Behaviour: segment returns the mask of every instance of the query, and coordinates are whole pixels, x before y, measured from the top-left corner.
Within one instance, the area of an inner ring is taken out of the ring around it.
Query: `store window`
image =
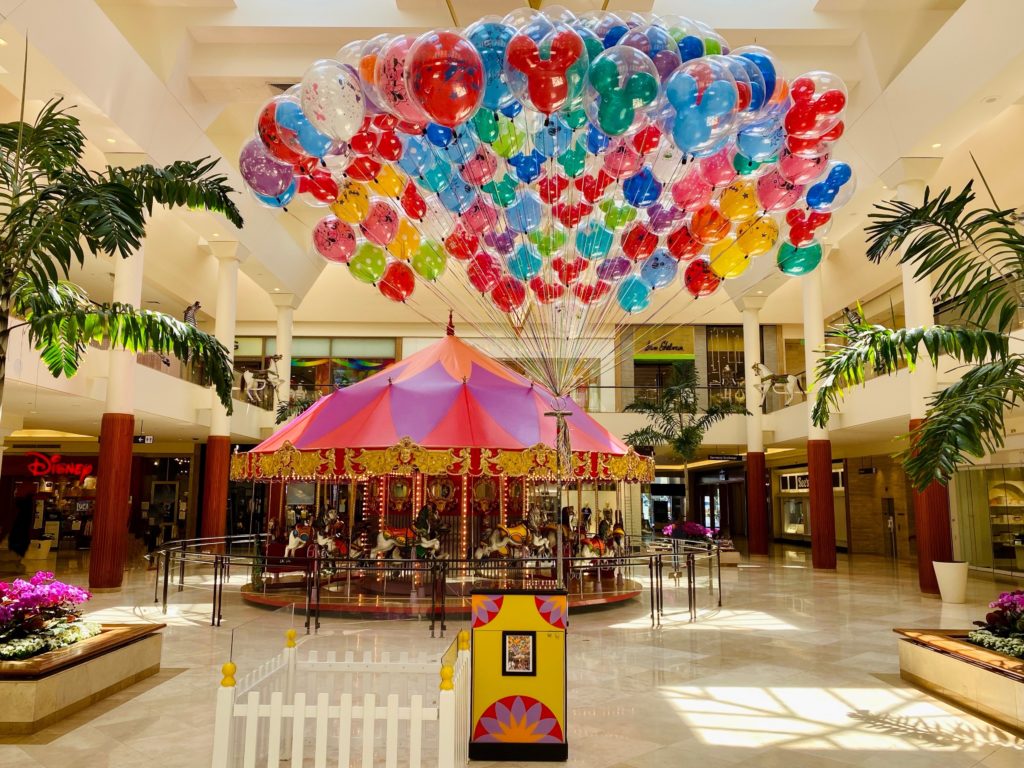
[[[806,466],[772,470],[774,535],[777,540],[809,543],[811,538],[811,524],[809,491],[810,487],[809,474]],[[847,516],[845,498],[846,488],[844,467],[842,463],[834,463],[832,469],[833,502],[835,518],[836,544],[840,547],[847,547]]]
[[[707,385],[709,389],[709,402],[714,405],[732,404],[738,406],[745,406],[745,371],[742,327],[734,326],[707,326]]]
[[[957,558],[965,560],[973,566],[1003,573],[1024,574],[1024,467],[1012,465],[960,470],[955,476],[951,486],[951,498],[958,549]]]

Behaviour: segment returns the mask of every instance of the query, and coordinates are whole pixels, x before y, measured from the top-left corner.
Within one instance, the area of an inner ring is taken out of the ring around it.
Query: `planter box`
[[[159,671],[161,655],[162,637],[159,632],[165,624],[127,625],[104,625],[100,634],[63,649],[42,654],[23,661],[0,661],[0,734],[26,734],[33,733],[107,696]]]
[[[985,649],[967,642],[968,630],[894,629],[901,637],[899,644],[900,673],[902,678],[963,708],[995,721],[1007,729],[1019,735],[1024,735],[1024,661]]]

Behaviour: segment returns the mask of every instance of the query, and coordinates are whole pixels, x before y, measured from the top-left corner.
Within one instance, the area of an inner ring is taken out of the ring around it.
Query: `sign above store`
[[[154,441],[154,436],[150,435],[134,435],[133,438],[133,444],[152,444]]]
[[[692,326],[675,327],[671,326],[644,326],[634,330],[634,359],[653,361],[694,360],[695,340],[694,330]]]
[[[742,460],[742,456],[738,454],[711,454],[706,458],[710,461],[737,461]]]
[[[29,474],[38,477],[61,475],[74,477],[80,482],[84,482],[87,477],[93,474],[94,467],[92,463],[63,461],[61,454],[46,454],[28,451],[27,456],[30,460],[27,467]]]

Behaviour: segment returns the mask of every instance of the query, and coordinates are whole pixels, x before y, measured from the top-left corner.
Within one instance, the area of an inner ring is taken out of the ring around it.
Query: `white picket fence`
[[[396,658],[384,652],[377,660],[367,651],[359,661],[351,651],[340,657],[332,651],[323,658],[313,651],[300,660],[293,630],[289,630],[285,650],[235,683],[235,664],[225,664],[217,699],[212,768],[298,766],[384,768],[432,766],[453,768],[465,766],[468,760],[469,722],[469,635],[463,630],[440,660],[403,653]]]

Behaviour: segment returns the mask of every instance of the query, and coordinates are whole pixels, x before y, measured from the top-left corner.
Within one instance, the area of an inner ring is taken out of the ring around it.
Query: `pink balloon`
[[[374,72],[375,84],[385,107],[400,119],[411,123],[422,124],[428,122],[427,116],[411,98],[406,79],[407,66],[406,61],[412,46],[418,38],[414,35],[401,35],[394,38],[381,49],[377,57]]]
[[[642,157],[629,142],[620,139],[609,147],[605,154],[604,165],[604,172],[615,178],[624,178],[635,175],[643,163]]]
[[[731,147],[726,147],[714,154],[701,159],[698,166],[701,174],[707,183],[717,187],[729,185],[738,175],[733,165],[733,151]]]
[[[830,152],[814,157],[805,157],[793,154],[789,149],[783,149],[778,161],[778,168],[782,176],[787,180],[795,184],[807,184],[818,178],[826,171],[830,158]]]
[[[496,174],[498,163],[497,158],[491,150],[483,146],[479,146],[471,157],[461,168],[460,175],[465,181],[479,186],[490,182]]]
[[[356,236],[351,226],[332,215],[327,215],[316,224],[313,231],[313,240],[315,249],[327,260],[338,263],[346,263],[356,248]]]
[[[482,234],[497,227],[499,215],[496,209],[491,205],[478,198],[462,216],[461,221],[466,229],[477,234]]]
[[[770,212],[782,211],[790,208],[799,201],[805,189],[804,185],[794,184],[783,177],[777,169],[757,179],[757,192],[762,208]]]
[[[393,240],[397,232],[399,220],[399,213],[391,204],[382,200],[377,200],[371,203],[369,211],[366,217],[360,225],[360,230],[367,240],[381,246],[386,246]]]
[[[672,197],[675,202],[676,206],[690,212],[696,211],[705,206],[710,202],[713,192],[713,188],[696,168],[693,168],[681,179],[673,184],[671,190]]]

